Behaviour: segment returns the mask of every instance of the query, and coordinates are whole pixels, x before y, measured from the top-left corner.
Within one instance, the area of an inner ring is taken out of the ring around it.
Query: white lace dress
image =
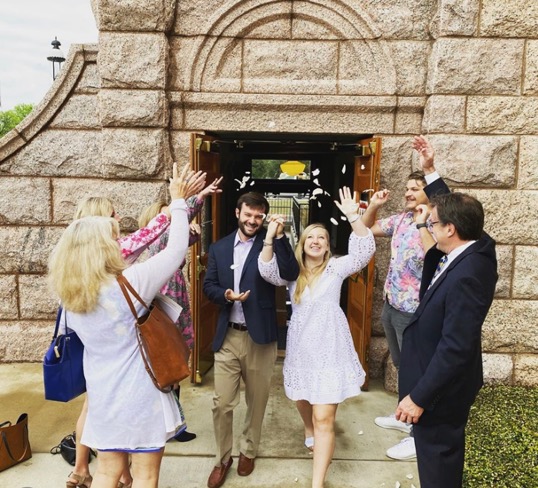
[[[298,305],[292,300],[297,282],[287,282],[279,277],[275,255],[270,262],[265,263],[259,258],[258,262],[261,275],[265,280],[278,286],[288,284],[290,293],[293,312],[288,330],[285,363],[283,370],[286,395],[292,400],[306,400],[312,404],[339,404],[347,398],[358,395],[365,379],[365,374],[355,350],[347,319],[339,304],[342,283],[344,279],[365,267],[375,252],[375,242],[371,231],[364,238],[352,233],[349,239],[349,255],[331,259],[312,290],[307,286]]]

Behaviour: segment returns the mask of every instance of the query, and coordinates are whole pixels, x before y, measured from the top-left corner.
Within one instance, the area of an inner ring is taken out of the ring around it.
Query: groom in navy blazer
[[[396,419],[414,423],[414,433],[421,488],[459,488],[462,484],[465,444],[465,428],[471,407],[483,383],[481,344],[481,329],[493,299],[498,275],[494,240],[483,232],[484,215],[481,203],[470,195],[450,192],[443,180],[439,178],[433,166],[424,170],[431,175],[425,190],[433,206],[429,221],[438,244],[426,254],[420,292],[421,302],[404,333],[399,378],[399,404],[396,411]]]
[[[275,287],[263,279],[258,270],[258,257],[264,246],[274,246],[281,278],[290,281],[297,280],[300,268],[281,224],[275,239],[267,240],[263,223],[269,211],[269,203],[263,195],[253,192],[240,195],[236,209],[239,229],[210,246],[208,263],[203,288],[204,292],[211,301],[221,306],[213,347],[215,352],[213,418],[217,451],[215,465],[208,480],[208,488],[221,487],[233,462],[231,455],[233,443],[233,411],[239,400],[241,378],[245,382],[246,413],[239,445],[240,452],[238,470],[239,476],[247,476],[252,473],[260,439],[263,419],[269,395],[270,384],[277,351],[277,325]],[[273,215],[269,219],[278,219],[282,216]]]

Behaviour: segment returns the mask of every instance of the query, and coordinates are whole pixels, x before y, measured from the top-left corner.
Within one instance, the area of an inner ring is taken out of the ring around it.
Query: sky
[[[89,0],[0,0],[0,111],[9,110],[19,103],[29,103],[36,104],[40,102],[52,85],[52,63],[46,59],[52,49],[51,42],[56,37],[61,43],[61,49],[66,58],[71,44],[97,43],[98,31]]]

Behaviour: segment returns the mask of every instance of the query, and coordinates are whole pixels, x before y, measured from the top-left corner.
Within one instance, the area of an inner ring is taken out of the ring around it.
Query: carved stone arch
[[[245,44],[288,42],[287,48],[294,49],[318,41],[335,44],[338,53],[332,55],[336,62],[334,76],[316,87],[316,93],[337,94],[369,94],[390,95],[396,92],[396,72],[390,50],[384,41],[380,39],[380,32],[371,18],[356,2],[347,2],[340,0],[324,1],[310,0],[302,2],[252,0],[245,2],[237,2],[231,7],[215,12],[215,19],[207,31],[207,35],[197,41],[190,50],[190,73],[185,73],[186,89],[190,91],[263,92],[259,83],[250,88],[244,82],[248,77],[248,63],[244,60]],[[299,86],[293,87],[293,69],[292,75],[283,82],[281,91],[273,85],[272,90],[281,93],[309,93]]]

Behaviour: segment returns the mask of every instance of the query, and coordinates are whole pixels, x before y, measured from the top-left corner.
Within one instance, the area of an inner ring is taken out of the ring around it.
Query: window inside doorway
[[[274,180],[292,179],[299,180],[311,180],[311,160],[265,159],[251,159],[251,174],[253,179]]]

